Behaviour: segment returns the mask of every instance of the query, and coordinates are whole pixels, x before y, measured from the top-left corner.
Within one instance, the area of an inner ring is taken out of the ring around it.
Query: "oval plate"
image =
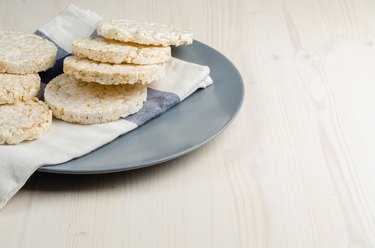
[[[241,107],[244,96],[244,84],[238,71],[228,59],[216,50],[198,41],[194,41],[193,45],[176,47],[172,50],[173,56],[183,60],[209,66],[214,84],[207,88],[199,90],[183,101],[165,113],[132,131],[93,151],[83,156],[61,164],[44,166],[38,170],[43,172],[73,174],[93,174],[117,172],[135,169],[157,164],[179,157],[196,149],[209,141],[222,131],[235,117]]]

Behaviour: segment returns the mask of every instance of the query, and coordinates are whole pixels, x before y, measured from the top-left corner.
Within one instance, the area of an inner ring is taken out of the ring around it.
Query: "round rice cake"
[[[0,73],[0,104],[8,104],[17,102],[21,101],[25,101],[32,98],[32,97],[36,96],[40,88],[40,84],[41,80],[38,74],[25,74],[27,75],[8,74]]]
[[[20,74],[37,73],[41,71],[44,71],[50,68],[55,64],[57,49],[53,43],[34,34],[8,31],[0,31],[0,73],[11,73]]]
[[[102,38],[90,38],[83,40],[75,40],[72,45],[74,54],[80,57],[88,58],[95,61],[118,64],[122,63],[141,64],[157,64],[166,62],[171,56],[171,47],[153,46],[143,45],[132,43],[128,43]]]
[[[11,104],[0,105],[0,144],[17,144],[23,141],[28,140],[32,140],[40,138],[41,136],[49,130],[52,120],[52,114],[47,105],[40,101],[35,97],[25,102],[19,102]]]
[[[71,56],[64,59],[64,73],[87,82],[95,82],[101,84],[107,85],[130,84],[134,84],[138,83],[143,84],[149,84],[154,81],[165,76],[166,72],[166,68],[165,63],[146,65],[124,64],[117,64],[101,63],[87,59],[75,56]]]
[[[176,27],[172,26],[163,25],[154,23],[138,22],[130,20],[102,20],[98,22],[97,33],[102,36],[109,39],[113,39],[126,42],[132,42],[140,44],[156,45],[169,46],[173,45],[175,46],[191,44],[193,41],[193,35],[187,31],[181,29]]]
[[[143,104],[147,97],[147,87],[141,84],[131,85],[117,85],[111,86],[82,81],[69,76],[63,73],[50,81],[45,90],[44,97],[45,101],[52,110],[53,115],[57,118],[69,122],[83,124],[92,124],[103,123],[117,120],[137,112],[142,108]]]

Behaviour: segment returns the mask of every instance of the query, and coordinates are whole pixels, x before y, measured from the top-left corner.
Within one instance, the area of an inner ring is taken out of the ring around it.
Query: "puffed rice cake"
[[[0,73],[0,104],[8,104],[17,102],[21,101],[25,101],[32,98],[32,97],[36,96],[40,88],[40,84],[41,80],[38,74],[24,74],[26,75],[8,74]]]
[[[96,37],[87,39],[74,41],[72,45],[74,54],[80,57],[88,58],[95,61],[118,64],[122,63],[143,64],[157,64],[166,62],[171,56],[171,47],[154,46],[142,45],[134,43],[128,43]]]
[[[101,63],[87,59],[76,57],[78,56],[71,56],[64,59],[64,73],[87,82],[95,82],[101,84],[107,85],[130,84],[134,84],[138,83],[143,84],[149,84],[155,80],[165,77],[166,69],[165,63],[157,64],[145,65],[123,64],[117,64]]]
[[[112,86],[99,84],[90,82],[85,82],[74,78],[63,73],[50,81],[45,90],[44,97],[46,103],[48,104],[56,118],[69,122],[83,124],[94,124],[114,121],[137,112],[142,108],[143,104],[147,97],[147,87],[141,84],[131,85],[116,85]]]
[[[102,36],[109,39],[113,39],[126,42],[132,42],[140,44],[155,45],[169,46],[173,45],[175,46],[191,44],[193,41],[193,35],[187,31],[181,29],[176,27],[153,23],[140,22],[129,20],[102,20],[98,22],[97,33]]]
[[[32,140],[40,138],[41,136],[49,130],[52,120],[52,114],[47,105],[40,101],[34,97],[34,98],[25,102],[19,102],[11,104],[0,105],[0,144],[17,144],[23,141],[28,140]]]
[[[8,31],[0,31],[0,73],[11,73],[20,74],[37,73],[41,71],[44,71],[50,68],[55,64],[57,49],[53,43],[36,35],[32,34]]]

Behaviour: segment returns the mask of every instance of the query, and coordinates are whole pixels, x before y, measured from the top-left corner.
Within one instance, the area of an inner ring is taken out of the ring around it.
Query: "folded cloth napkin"
[[[137,113],[124,119],[109,123],[92,125],[86,125],[72,124],[54,119],[50,131],[39,140],[22,143],[18,145],[0,145],[0,210],[9,200],[24,184],[31,175],[41,166],[61,163],[86,154],[93,150],[134,129],[169,109],[183,100],[199,88],[204,88],[212,84],[208,67],[186,62],[173,57],[167,64],[167,70],[166,77],[151,84],[148,90],[148,97],[142,109]],[[35,33],[55,43],[58,47],[58,55],[55,67],[41,73],[42,81],[47,82],[62,72],[62,62],[65,57],[71,54],[71,44],[73,40],[80,38],[86,38],[95,33],[96,23],[102,18],[90,10],[83,10],[73,5],[69,5],[54,19]]]

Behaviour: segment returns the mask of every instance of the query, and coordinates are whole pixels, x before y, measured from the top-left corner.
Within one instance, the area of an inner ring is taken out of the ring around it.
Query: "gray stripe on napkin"
[[[39,73],[42,82],[46,84],[50,81],[55,77],[63,73],[63,61],[66,57],[71,55],[71,54],[59,46],[52,40],[42,32],[38,30],[33,33],[43,38],[48,40],[56,45],[57,49],[57,57],[55,65],[51,68],[45,71]]]
[[[90,37],[102,37],[98,35],[96,29],[91,35]]]
[[[180,98],[176,94],[168,92],[165,92],[149,88],[147,90],[147,100],[140,111],[126,118],[125,119],[134,123],[139,126],[152,119],[160,115],[180,102]]]

